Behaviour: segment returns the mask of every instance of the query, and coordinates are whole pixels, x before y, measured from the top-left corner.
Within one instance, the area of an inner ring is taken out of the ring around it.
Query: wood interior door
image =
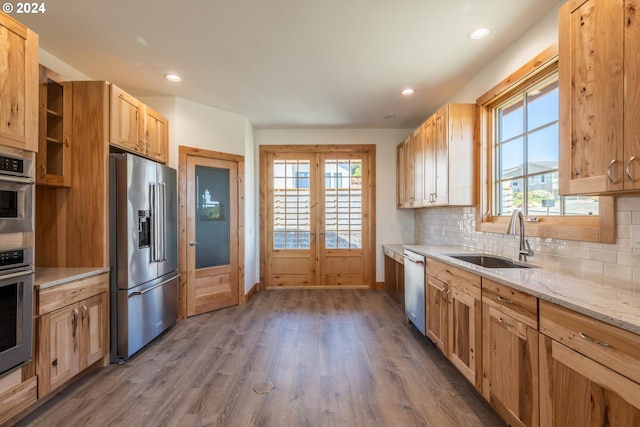
[[[187,280],[186,289],[187,317],[239,304],[239,265],[238,246],[239,242],[238,211],[238,162],[197,156],[187,156],[186,223],[186,238]]]
[[[263,269],[263,282],[265,286],[308,287],[318,286],[327,287],[347,286],[352,287],[370,286],[373,265],[371,245],[373,240],[371,210],[373,194],[371,156],[367,150],[347,149],[323,149],[319,146],[309,147],[289,147],[262,152],[263,175],[261,192],[263,211],[262,220],[263,250],[261,254]]]

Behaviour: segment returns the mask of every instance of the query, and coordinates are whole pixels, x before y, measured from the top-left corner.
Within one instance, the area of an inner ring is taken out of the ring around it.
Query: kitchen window
[[[560,171],[558,166],[559,122],[558,101],[559,97],[557,45],[546,50],[477,100],[480,117],[479,137],[481,142],[480,169],[481,185],[476,227],[481,231],[505,233],[510,216],[514,209],[521,209],[528,219],[527,235],[597,242],[613,242],[615,238],[613,202],[612,197],[579,196],[560,196],[558,183]]]

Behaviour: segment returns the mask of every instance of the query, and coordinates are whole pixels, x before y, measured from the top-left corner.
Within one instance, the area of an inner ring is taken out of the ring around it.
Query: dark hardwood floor
[[[18,422],[18,426],[383,426],[505,426],[500,419],[455,369],[417,329],[406,322],[399,299],[383,291],[361,290],[273,290],[257,293],[249,304],[202,315],[179,322],[166,333],[124,364],[94,370]],[[264,381],[273,382],[273,391],[259,395],[252,388]]]

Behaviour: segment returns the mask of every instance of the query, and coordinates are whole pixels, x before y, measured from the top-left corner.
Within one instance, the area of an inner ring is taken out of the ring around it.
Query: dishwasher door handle
[[[403,254],[402,253],[403,258],[407,259],[417,264],[424,264],[424,260],[420,259],[421,260],[417,260],[407,255]]]

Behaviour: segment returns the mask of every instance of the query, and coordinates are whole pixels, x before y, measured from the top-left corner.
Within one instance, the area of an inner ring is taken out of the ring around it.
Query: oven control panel
[[[20,249],[4,250],[0,251],[0,270],[4,270],[9,269],[16,268],[32,264],[33,260],[33,254],[31,248],[22,248]]]
[[[0,156],[0,171],[5,173],[18,174],[24,174],[24,159],[19,159],[6,156]]]

